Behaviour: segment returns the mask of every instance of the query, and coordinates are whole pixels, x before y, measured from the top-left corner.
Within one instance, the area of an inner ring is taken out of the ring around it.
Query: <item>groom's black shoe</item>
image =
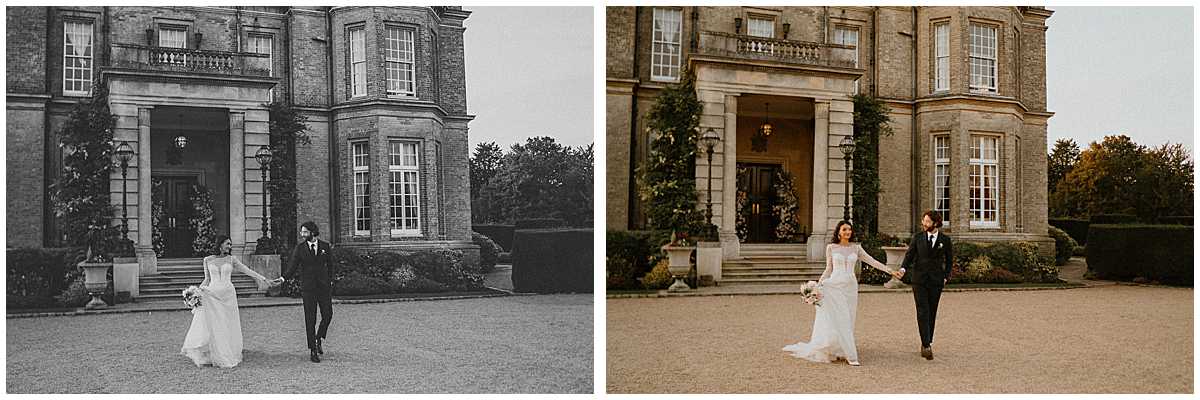
[[[317,353],[323,355],[323,348],[322,346],[323,338],[317,338],[315,342],[315,348]]]
[[[310,360],[315,363],[319,363],[322,361],[321,360],[316,350],[315,349],[310,351]]]
[[[932,360],[933,358],[931,347],[922,347],[921,352],[921,356],[927,359],[928,360]]]

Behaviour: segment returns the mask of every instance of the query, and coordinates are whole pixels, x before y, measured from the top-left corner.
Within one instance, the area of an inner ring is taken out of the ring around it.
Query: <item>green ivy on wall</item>
[[[693,75],[687,72],[680,83],[669,86],[662,91],[650,109],[645,119],[649,130],[655,136],[651,144],[648,160],[638,171],[640,198],[645,205],[649,229],[659,229],[698,234],[706,231],[707,224],[704,220],[702,211],[697,208],[698,194],[696,186],[696,169],[697,135],[699,116],[702,106],[696,95]]]
[[[115,125],[115,118],[109,110],[107,92],[104,84],[95,84],[91,98],[73,106],[63,126],[57,133],[58,147],[63,150],[63,169],[57,180],[50,185],[51,201],[56,219],[59,246],[93,246],[93,259],[108,260],[119,236],[119,229],[111,223],[116,210],[110,201],[110,175],[114,168],[114,147],[112,130]]]

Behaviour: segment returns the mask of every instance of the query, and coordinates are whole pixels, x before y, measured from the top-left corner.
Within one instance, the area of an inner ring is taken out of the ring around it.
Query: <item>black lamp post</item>
[[[264,207],[263,214],[264,220],[262,230],[262,238],[268,238],[269,228],[269,220],[268,211],[270,208],[269,197],[269,191],[267,185],[267,169],[272,159],[272,154],[268,146],[262,146],[255,154],[256,159],[260,165],[260,170],[262,178],[264,201]]]
[[[708,168],[706,206],[706,221],[710,230],[713,225],[712,220],[712,205],[711,196],[712,190],[711,186],[712,182],[712,169],[714,148],[721,141],[720,137],[712,128],[708,128],[705,133],[700,137],[701,144],[706,148]]]
[[[850,221],[849,188],[849,184],[851,176],[850,166],[851,158],[854,152],[855,143],[851,136],[845,136],[841,141],[839,146],[844,156],[845,166],[845,174],[844,207],[843,220]]]
[[[115,154],[120,163],[122,174],[122,243],[120,251],[124,256],[132,256],[127,249],[131,247],[129,243],[128,235],[128,217],[127,213],[128,209],[127,194],[127,170],[130,162],[134,155],[134,151],[128,143],[123,142],[115,149]]]

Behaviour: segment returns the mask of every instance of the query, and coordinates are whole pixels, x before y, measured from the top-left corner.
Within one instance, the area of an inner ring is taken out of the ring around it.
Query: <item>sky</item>
[[[1194,23],[1192,7],[1082,7],[1048,6],[1054,13],[1047,22],[1047,108],[1056,114],[1049,120],[1047,145],[1051,149],[1058,138],[1072,138],[1082,149],[1106,135],[1125,134],[1140,144],[1153,147],[1165,143],[1180,143],[1194,151]]]
[[[466,27],[464,42],[468,113],[476,116],[469,124],[468,135],[472,153],[479,142],[496,142],[504,150],[533,136],[552,136],[560,144],[575,146],[591,144],[594,140],[593,12],[591,7],[467,7],[463,9],[473,12],[464,23]]]

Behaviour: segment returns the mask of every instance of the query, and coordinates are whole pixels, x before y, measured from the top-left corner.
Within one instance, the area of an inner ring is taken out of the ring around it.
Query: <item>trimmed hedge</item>
[[[472,225],[472,230],[485,236],[491,239],[504,250],[501,252],[509,252],[512,248],[512,241],[514,229],[514,225],[488,224],[480,224],[478,225]]]
[[[1100,279],[1128,281],[1141,278],[1173,285],[1193,286],[1194,248],[1193,240],[1194,234],[1192,226],[1171,225],[1091,224],[1089,231],[1089,244],[1087,248],[1088,268]]]
[[[516,221],[513,231],[518,230],[545,229],[562,228],[566,226],[564,220],[553,218],[539,218],[537,219],[525,219]],[[514,243],[516,240],[514,235],[514,237]]]
[[[1056,248],[1055,260],[1055,264],[1060,266],[1065,264],[1073,254],[1078,243],[1073,239],[1064,231],[1053,226],[1049,226],[1048,233],[1055,241]]]
[[[491,272],[499,260],[499,254],[502,249],[491,239],[487,236],[476,232],[472,232],[472,241],[480,247],[480,263],[479,268],[480,272],[485,274]]]
[[[1090,219],[1090,224],[1131,224],[1138,223],[1138,219],[1135,215],[1125,214],[1098,214],[1096,215],[1092,215]]]
[[[1084,219],[1062,218],[1048,219],[1049,225],[1060,229],[1065,232],[1080,245],[1086,245],[1088,231],[1088,227],[1091,221]]]
[[[639,279],[648,273],[657,260],[664,257],[660,248],[670,241],[671,232],[666,230],[644,231],[614,231],[606,232],[606,289],[642,289],[642,284]]]
[[[514,234],[513,262],[511,279],[515,291],[520,292],[549,293],[561,293],[565,292],[586,293],[593,293],[593,242],[594,234],[592,229],[547,229],[529,230],[517,229]]]
[[[1162,216],[1157,218],[1157,223],[1164,225],[1179,225],[1194,226],[1194,216]]]
[[[7,274],[6,309],[56,307],[62,305],[55,297],[64,294],[82,273],[76,265],[86,257],[86,248],[14,248],[7,250]]]

